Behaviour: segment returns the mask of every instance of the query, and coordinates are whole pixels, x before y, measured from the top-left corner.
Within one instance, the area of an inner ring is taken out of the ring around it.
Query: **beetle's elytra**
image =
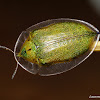
[[[23,58],[28,61],[34,63],[36,63],[41,66],[42,65],[48,64],[51,63],[56,63],[65,61],[65,62],[79,56],[85,52],[89,49],[90,49],[91,45],[92,44],[97,33],[92,30],[88,27],[80,23],[70,22],[60,22],[62,23],[57,23],[51,24],[47,26],[43,27],[42,28],[31,31],[28,38],[24,43],[22,47],[18,56]]]
[[[12,51],[14,54],[15,59],[17,62],[17,66],[15,72],[17,71],[18,65],[19,65],[23,68],[29,72],[33,74],[37,74],[37,73],[42,76],[47,76],[59,74],[69,70],[73,68],[81,63],[92,54],[92,53],[97,45],[100,36],[99,31],[99,30],[92,25],[87,22],[81,20],[64,18],[59,18],[61,19],[53,19],[41,22],[37,24],[33,25],[22,32],[18,38],[14,48],[14,52],[10,49],[4,46],[0,46],[0,48],[3,48]],[[15,74],[14,72],[13,77]]]

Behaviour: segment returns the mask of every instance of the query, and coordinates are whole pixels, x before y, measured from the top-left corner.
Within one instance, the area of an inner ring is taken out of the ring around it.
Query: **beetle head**
[[[36,48],[34,43],[28,38],[24,43],[18,55],[16,56],[21,57],[30,62],[33,62],[35,60],[36,56]]]

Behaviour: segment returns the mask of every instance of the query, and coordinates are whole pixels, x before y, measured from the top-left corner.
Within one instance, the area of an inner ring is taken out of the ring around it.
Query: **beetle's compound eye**
[[[26,57],[27,55],[26,50],[27,49],[23,48],[21,54],[21,56]]]
[[[31,48],[27,50],[28,51],[32,50],[31,49]]]

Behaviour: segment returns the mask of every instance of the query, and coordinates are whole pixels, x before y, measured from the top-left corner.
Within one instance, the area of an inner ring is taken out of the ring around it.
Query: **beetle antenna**
[[[0,48],[8,50],[12,52],[13,53],[14,53],[10,48],[3,46],[0,45]]]
[[[15,69],[15,70],[12,76],[12,80],[13,79],[18,69],[18,62]]]
[[[10,49],[10,48],[3,46],[0,45],[0,48],[5,49],[13,53],[15,52]],[[12,80],[13,79],[17,71],[18,67],[18,62],[15,69],[15,70],[12,76]]]

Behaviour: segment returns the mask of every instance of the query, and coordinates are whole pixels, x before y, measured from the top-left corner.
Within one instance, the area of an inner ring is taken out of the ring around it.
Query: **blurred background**
[[[53,100],[51,99],[60,100],[88,100],[90,95],[100,95],[100,52],[95,52],[85,61],[81,64],[75,68],[67,72],[63,73],[59,75],[47,77],[42,77],[38,75],[33,75],[27,72],[19,66],[18,71],[14,79],[12,81],[11,77],[15,69],[16,65],[13,55],[11,52],[1,49],[0,50],[0,98],[4,100],[8,99],[13,100],[40,100],[38,99],[45,100]],[[64,0],[51,1],[45,0],[47,1],[39,0],[15,0],[11,1],[10,0],[6,1],[0,1],[0,45],[3,45],[8,47],[12,49],[13,50],[16,41],[21,32],[32,25],[45,20],[56,18],[71,18],[83,20],[88,22],[92,24],[99,29],[100,29],[100,0],[70,0],[62,1]]]

